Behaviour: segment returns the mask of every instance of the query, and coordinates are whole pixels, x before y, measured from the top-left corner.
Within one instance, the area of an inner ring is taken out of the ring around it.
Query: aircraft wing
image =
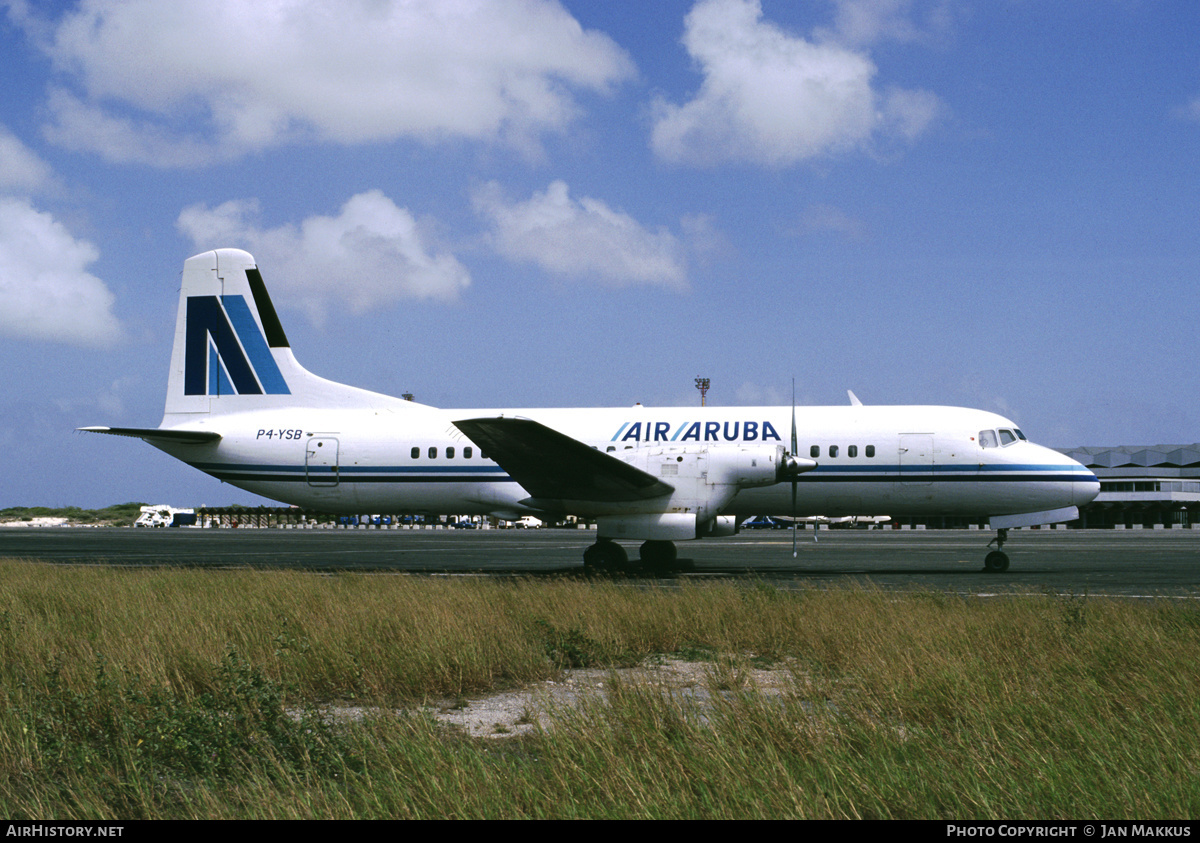
[[[221,434],[211,431],[172,430],[95,426],[77,428],[82,431],[137,438],[149,441],[153,440],[185,444],[201,444],[221,440]]]
[[[496,417],[455,421],[454,425],[502,468],[538,501],[584,501],[613,502],[645,500],[669,494],[675,490],[651,475],[623,461],[530,419]]]

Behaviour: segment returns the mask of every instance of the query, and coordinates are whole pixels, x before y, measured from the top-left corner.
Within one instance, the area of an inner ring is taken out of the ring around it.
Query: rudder
[[[239,249],[217,249],[185,260],[165,412],[172,424],[188,416],[281,406],[335,407],[393,405],[399,400],[339,384],[312,375],[297,363],[253,256]]]

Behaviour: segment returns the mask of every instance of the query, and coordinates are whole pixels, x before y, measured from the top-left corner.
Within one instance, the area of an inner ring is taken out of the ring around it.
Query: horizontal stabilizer
[[[160,441],[184,444],[201,444],[221,440],[221,434],[211,431],[197,431],[173,429],[154,429],[94,426],[78,428],[80,431],[138,438],[149,441]]]
[[[675,490],[651,475],[623,461],[530,419],[496,417],[457,421],[453,424],[538,501],[582,501],[613,502],[647,500],[669,494]]]

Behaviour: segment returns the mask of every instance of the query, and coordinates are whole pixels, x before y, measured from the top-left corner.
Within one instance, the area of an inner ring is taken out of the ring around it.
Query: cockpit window
[[[996,432],[992,430],[981,430],[978,435],[979,443],[982,448],[994,448],[998,447],[998,442]]]
[[[1028,441],[1027,438],[1020,429],[1015,429],[1016,434],[1021,441]]]
[[[1000,429],[999,431],[1001,444],[1006,447],[1017,441],[1017,439],[1013,431],[1006,429]]]

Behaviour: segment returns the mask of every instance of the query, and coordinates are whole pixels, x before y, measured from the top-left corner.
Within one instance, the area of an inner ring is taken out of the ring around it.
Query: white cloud
[[[67,91],[58,89],[49,92],[48,107],[55,121],[43,128],[47,140],[69,150],[95,152],[112,163],[149,163],[161,167],[193,167],[235,158],[245,150],[205,138],[188,136],[168,127],[146,123],[110,114],[102,107],[84,102]]]
[[[1189,103],[1176,109],[1174,113],[1176,117],[1187,121],[1196,122],[1200,122],[1200,95],[1187,102]]]
[[[121,338],[121,327],[112,312],[114,297],[100,279],[85,271],[99,256],[93,244],[74,238],[51,214],[35,210],[25,199],[0,198],[0,335],[24,339],[43,340],[89,346],[108,346]]]
[[[837,233],[852,241],[861,241],[867,239],[867,228],[861,220],[851,217],[839,208],[826,204],[816,204],[810,206],[803,211],[796,226],[792,229],[793,233],[802,236]]]
[[[5,127],[0,125],[0,191],[8,193],[31,193],[44,189],[52,183],[52,169]]]
[[[879,128],[885,132],[908,141],[913,140],[925,130],[936,117],[942,107],[939,99],[931,92],[920,90],[906,90],[893,87],[888,89],[883,97],[879,119]]]
[[[716,227],[714,217],[708,214],[692,214],[681,217],[680,224],[682,237],[687,247],[688,254],[701,266],[710,266],[720,259],[732,257],[737,251],[723,232]]]
[[[170,165],[201,164],[301,139],[350,144],[416,137],[428,140],[456,137],[536,146],[539,133],[562,130],[580,113],[575,92],[606,93],[636,72],[628,55],[603,33],[587,31],[554,0],[410,0],[406,2],[293,0],[253,4],[238,0],[85,0],[53,25],[52,37],[41,39],[66,87],[51,92],[49,138],[68,147],[95,150],[111,160]],[[31,32],[40,27],[26,16],[17,20]]]
[[[657,155],[671,162],[704,165],[730,160],[781,167],[818,156],[865,146],[880,134],[912,139],[926,128],[938,110],[938,99],[929,92],[893,89],[883,96],[872,85],[878,69],[866,54],[831,41],[810,41],[787,33],[763,19],[758,0],[700,0],[686,17],[683,44],[704,75],[697,97],[681,105],[658,101],[651,143]]]
[[[865,46],[885,41],[910,42],[929,42],[945,35],[951,28],[950,0],[924,0],[918,3],[913,0],[834,0],[835,22],[832,30],[818,29],[816,35],[847,45]],[[924,25],[919,24],[914,18],[918,5],[922,7]]]
[[[314,321],[320,323],[329,311],[348,307],[354,314],[392,305],[400,298],[452,301],[471,283],[468,271],[450,254],[431,254],[421,227],[408,210],[398,207],[380,191],[373,190],[350,197],[337,216],[311,216],[299,224],[263,230],[254,221],[259,209],[255,200],[233,200],[212,209],[200,204],[182,210],[176,225],[200,249],[240,246],[254,254],[277,300],[302,306]]]
[[[29,202],[28,195],[55,189],[56,179],[50,166],[5,127],[0,124],[0,336],[92,346],[107,346],[118,340],[123,332],[112,310],[114,298],[104,283],[85,269],[100,256],[93,244],[77,239],[50,213],[38,210]]]
[[[492,222],[491,243],[499,253],[512,260],[533,263],[555,275],[579,278],[595,278],[613,285],[652,284],[679,289],[687,287],[684,248],[676,237],[664,228],[649,231],[627,214],[613,210],[601,201],[587,197],[572,199],[565,181],[553,181],[544,193],[536,193],[526,202],[507,203],[498,184],[491,183],[474,195],[475,210]]]

